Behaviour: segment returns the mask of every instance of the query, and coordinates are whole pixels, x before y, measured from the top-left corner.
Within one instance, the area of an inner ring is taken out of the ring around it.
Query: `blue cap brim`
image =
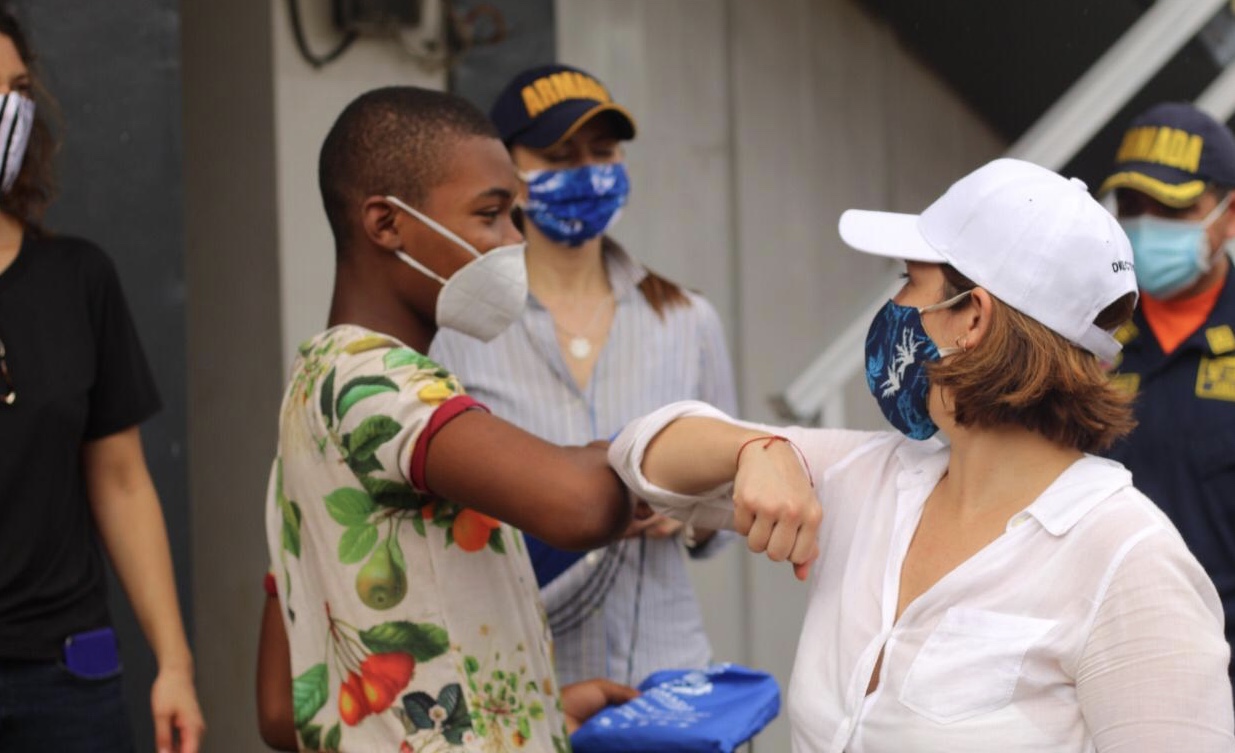
[[[613,121],[619,130],[615,135],[621,140],[634,139],[636,128],[633,117],[621,106],[611,103],[600,103],[593,100],[576,99],[560,103],[541,114],[529,128],[510,137],[506,142],[536,149],[547,148],[569,137],[593,117],[606,112],[615,114]]]

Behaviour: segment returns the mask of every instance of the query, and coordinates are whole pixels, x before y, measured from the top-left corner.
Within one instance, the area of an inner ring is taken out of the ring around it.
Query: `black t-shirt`
[[[16,395],[13,405],[0,404],[0,658],[47,659],[58,657],[65,636],[108,624],[104,571],[88,503],[81,465],[82,443],[107,436],[140,423],[159,409],[159,399],[112,262],[97,246],[77,238],[26,238],[15,261],[0,276],[0,333]]]

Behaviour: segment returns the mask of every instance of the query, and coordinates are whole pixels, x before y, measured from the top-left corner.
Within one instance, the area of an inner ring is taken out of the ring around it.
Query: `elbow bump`
[[[584,551],[606,545],[618,537],[628,525],[631,517],[631,505],[625,494],[620,492],[616,485],[607,494],[597,495],[596,485],[581,485],[563,498],[563,505],[551,508],[561,510],[560,514],[550,513],[546,515],[544,531],[535,535],[551,545],[565,550]]]
[[[593,548],[605,545],[618,538],[628,525],[630,520],[630,513],[629,506],[622,499],[622,509],[615,505],[602,506],[586,521],[581,520],[579,528],[576,532],[580,540],[581,548]]]

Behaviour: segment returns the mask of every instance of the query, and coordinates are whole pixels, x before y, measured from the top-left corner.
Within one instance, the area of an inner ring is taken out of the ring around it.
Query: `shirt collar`
[[[1054,536],[1062,536],[1100,503],[1122,489],[1132,487],[1131,473],[1118,462],[1086,454],[1070,466],[1028,507],[1010,520],[1009,527],[1013,527],[1030,515]]]
[[[1033,503],[1010,519],[1008,525],[1009,530],[1032,518],[1054,536],[1062,536],[1100,503],[1118,491],[1132,486],[1131,473],[1118,462],[1086,454],[1066,469]],[[903,470],[898,482],[900,487],[922,484],[936,485],[946,469],[951,450],[946,443],[935,438],[924,441],[905,440],[896,451]]]

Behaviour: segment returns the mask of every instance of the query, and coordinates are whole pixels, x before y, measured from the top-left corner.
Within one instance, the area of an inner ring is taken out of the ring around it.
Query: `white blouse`
[[[950,450],[940,441],[915,442],[897,434],[743,425],[792,438],[807,458],[824,515],[819,532],[820,558],[812,570],[808,606],[787,698],[795,753],[903,751],[1118,751],[1235,751],[1235,721],[1221,606],[1213,586],[1166,517],[1132,485],[1130,474],[1120,464],[1089,455],[1076,462],[1028,507],[1009,520],[1005,533],[938,581],[895,618],[902,564],[926,499],[946,470]],[[732,526],[731,483],[699,496],[678,495],[650,484],[640,471],[645,447],[667,423],[681,416],[728,417],[705,404],[687,402],[670,405],[629,425],[610,447],[610,462],[635,492],[663,513],[705,527]],[[880,651],[885,652],[876,691],[865,694]]]

